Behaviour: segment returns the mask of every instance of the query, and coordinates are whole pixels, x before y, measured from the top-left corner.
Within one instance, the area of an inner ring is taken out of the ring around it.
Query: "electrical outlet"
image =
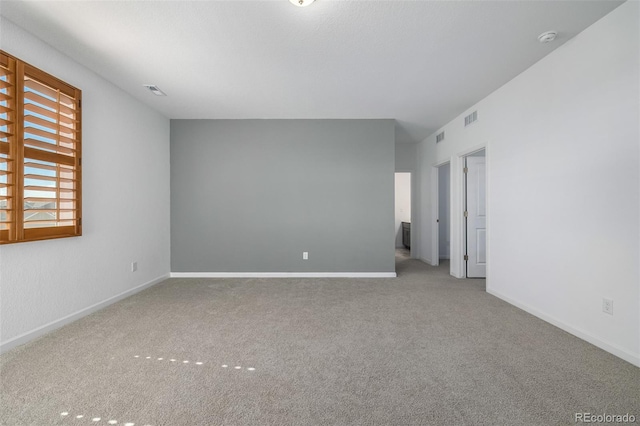
[[[131,265],[131,272],[136,272],[138,268],[138,262],[132,262]]]
[[[613,315],[613,301],[614,300],[610,299],[603,298],[603,302],[602,307],[603,312],[608,314]]]
[[[308,260],[309,258],[309,253],[307,252],[303,252],[303,260]]]

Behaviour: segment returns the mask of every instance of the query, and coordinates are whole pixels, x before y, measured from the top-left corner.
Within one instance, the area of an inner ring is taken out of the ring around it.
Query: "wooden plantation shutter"
[[[0,243],[7,243],[73,236],[81,235],[81,91],[36,68],[0,51],[3,70],[7,75],[0,84],[6,85],[6,105],[0,102],[0,107],[7,107],[7,112],[0,108],[0,125],[5,125],[0,130],[7,147],[1,150],[2,155],[6,152],[6,170],[2,170],[7,178],[0,181],[6,185],[6,191],[0,190],[0,197],[7,199],[4,205],[6,221],[0,223],[0,239]]]
[[[14,211],[15,205],[15,156],[16,144],[15,140],[16,126],[16,120],[15,71],[16,67],[14,59],[0,53],[0,242],[6,242],[15,238],[16,229],[15,224],[16,215]]]

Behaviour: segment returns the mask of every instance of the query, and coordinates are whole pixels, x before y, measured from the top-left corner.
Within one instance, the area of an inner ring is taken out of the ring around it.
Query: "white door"
[[[465,158],[466,164],[466,214],[467,268],[467,278],[486,278],[486,181],[485,160],[485,156],[471,156]]]

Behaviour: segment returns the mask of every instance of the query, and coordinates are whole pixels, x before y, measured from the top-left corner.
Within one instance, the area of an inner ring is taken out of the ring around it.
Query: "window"
[[[81,235],[81,91],[54,77],[0,50],[0,244],[21,242]]]

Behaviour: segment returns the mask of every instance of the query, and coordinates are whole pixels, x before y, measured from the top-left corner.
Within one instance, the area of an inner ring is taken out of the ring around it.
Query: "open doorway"
[[[399,172],[395,174],[395,233],[396,237],[395,244],[396,250],[401,252],[410,257],[411,243],[411,172]]]
[[[451,240],[451,168],[449,162],[438,167],[438,213],[437,217],[438,229],[438,263],[443,260],[450,260]]]
[[[465,277],[470,278],[486,278],[487,258],[486,235],[486,223],[487,219],[486,206],[486,155],[484,149],[464,157],[464,218],[463,222],[464,232],[464,249]]]

